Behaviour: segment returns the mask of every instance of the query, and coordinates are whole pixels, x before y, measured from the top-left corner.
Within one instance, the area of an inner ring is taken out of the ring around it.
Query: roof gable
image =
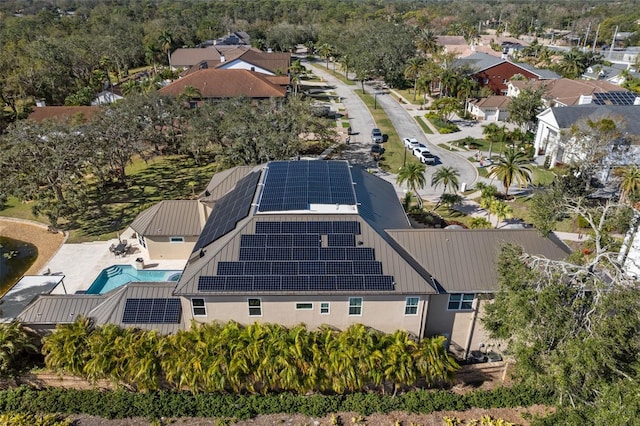
[[[137,216],[130,226],[135,231],[144,236],[165,236],[169,235],[180,236],[195,236],[199,235],[204,225],[204,217],[199,201],[195,200],[164,200],[145,210]]]
[[[260,73],[243,70],[200,69],[179,79],[160,89],[159,93],[164,95],[179,96],[184,90],[185,86],[191,86],[199,90],[202,98],[207,99],[241,97],[260,98],[283,97],[286,95],[286,88],[281,87],[274,84],[269,81],[266,76]]]

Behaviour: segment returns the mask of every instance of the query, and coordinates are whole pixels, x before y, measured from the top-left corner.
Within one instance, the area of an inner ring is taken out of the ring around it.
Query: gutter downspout
[[[420,323],[418,340],[421,341],[425,337],[427,317],[428,315],[428,310],[430,306],[430,301],[431,295],[426,295],[422,303],[422,317]]]
[[[476,296],[473,302],[473,314],[470,325],[468,334],[465,345],[464,359],[466,360],[469,356],[471,343],[473,337],[475,326],[480,308],[480,299]]]

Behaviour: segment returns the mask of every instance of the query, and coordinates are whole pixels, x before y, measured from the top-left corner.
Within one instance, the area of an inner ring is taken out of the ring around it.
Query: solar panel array
[[[613,92],[597,93],[593,93],[593,103],[597,105],[634,105],[635,100],[638,95],[629,91],[611,91]]]
[[[337,161],[301,160],[303,161],[283,161],[269,162],[258,210],[261,212],[278,211],[307,210],[310,204],[331,204],[356,205],[356,200],[350,171],[347,162]]]
[[[254,172],[239,181],[234,190],[221,198],[216,204],[212,214],[207,221],[201,234],[193,249],[194,252],[206,246],[235,228],[236,224],[248,215],[250,211],[251,204],[260,175],[260,172]]]
[[[181,314],[181,307],[180,300],[176,298],[159,298],[155,299],[149,298],[128,298],[126,300],[122,320],[124,324],[176,324],[180,322]]]
[[[394,291],[393,276],[383,275],[382,263],[375,260],[374,248],[357,246],[355,236],[360,234],[360,223],[356,221],[269,222],[256,222],[256,234],[241,234],[239,261],[219,261],[215,276],[199,276],[198,290],[203,291],[236,292],[321,291]]]

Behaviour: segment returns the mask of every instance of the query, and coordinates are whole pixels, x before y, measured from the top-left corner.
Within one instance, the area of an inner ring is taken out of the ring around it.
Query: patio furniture
[[[123,256],[125,253],[126,255],[127,248],[127,244],[126,240],[124,240],[117,245],[114,250],[114,254],[117,256]]]

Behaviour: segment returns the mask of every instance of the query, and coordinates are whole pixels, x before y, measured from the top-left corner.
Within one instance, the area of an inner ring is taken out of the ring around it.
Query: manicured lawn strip
[[[341,81],[345,84],[350,85],[354,85],[358,83],[358,82],[349,79],[341,72],[337,70],[333,70],[331,64],[329,68],[326,68],[326,64],[318,62],[311,64],[313,68],[321,68],[325,72],[330,74]]]
[[[552,183],[556,177],[555,173],[547,169],[540,167],[532,167],[533,174],[532,175],[532,184],[540,186],[546,186]]]
[[[424,98],[422,94],[418,94],[415,100],[414,99],[414,95],[412,87],[411,89],[394,89],[394,91],[398,93],[407,101],[411,104],[414,105],[423,105]]]
[[[427,125],[422,117],[418,117],[416,116],[415,118],[418,123],[422,129],[425,134],[433,134],[433,132],[429,126]]]
[[[418,160],[410,153],[406,151],[402,142],[390,120],[382,108],[374,109],[374,96],[367,94],[363,94],[361,90],[354,90],[368,107],[378,127],[388,138],[387,142],[383,144],[385,151],[379,163],[379,165],[382,169],[392,173],[397,173],[402,166],[405,160],[405,154],[407,163],[418,162]],[[365,133],[365,137],[369,133]],[[370,131],[367,128],[366,132]]]
[[[163,391],[144,393],[135,393],[122,390],[113,391],[49,388],[38,390],[26,386],[0,391],[0,412],[41,413],[86,414],[111,419],[142,417],[149,419],[193,417],[200,417],[245,420],[261,414],[298,413],[308,416],[320,417],[337,412],[355,412],[364,416],[395,411],[423,414],[444,410],[459,411],[475,408],[502,408],[525,407],[537,404],[551,405],[557,400],[550,391],[518,385],[510,387],[499,387],[491,391],[477,390],[462,394],[444,390],[416,390],[395,396],[376,393],[356,393],[345,395],[296,395],[288,393],[260,395],[243,395],[206,393],[194,394],[186,392]]]
[[[483,152],[488,152],[490,147],[490,142],[484,139],[480,139],[472,138],[471,137],[472,141],[466,138],[459,139],[449,142],[452,145],[464,149],[464,146],[471,143],[475,144],[478,147],[470,151],[475,151],[479,150]],[[494,159],[499,156],[503,152],[505,143],[503,142],[494,142],[491,148],[492,152],[492,156]]]
[[[448,221],[456,221],[462,223],[467,226],[469,226],[473,216],[467,215],[458,211],[450,210],[446,207],[440,206],[434,212],[441,216],[444,220]],[[425,202],[424,205],[425,210],[430,211],[435,207],[436,203],[431,203]]]
[[[38,221],[43,223],[47,223],[46,218],[39,218],[32,213],[31,203],[24,203],[14,197],[8,197],[5,208],[0,211],[0,216],[6,217],[10,217],[29,220]]]

